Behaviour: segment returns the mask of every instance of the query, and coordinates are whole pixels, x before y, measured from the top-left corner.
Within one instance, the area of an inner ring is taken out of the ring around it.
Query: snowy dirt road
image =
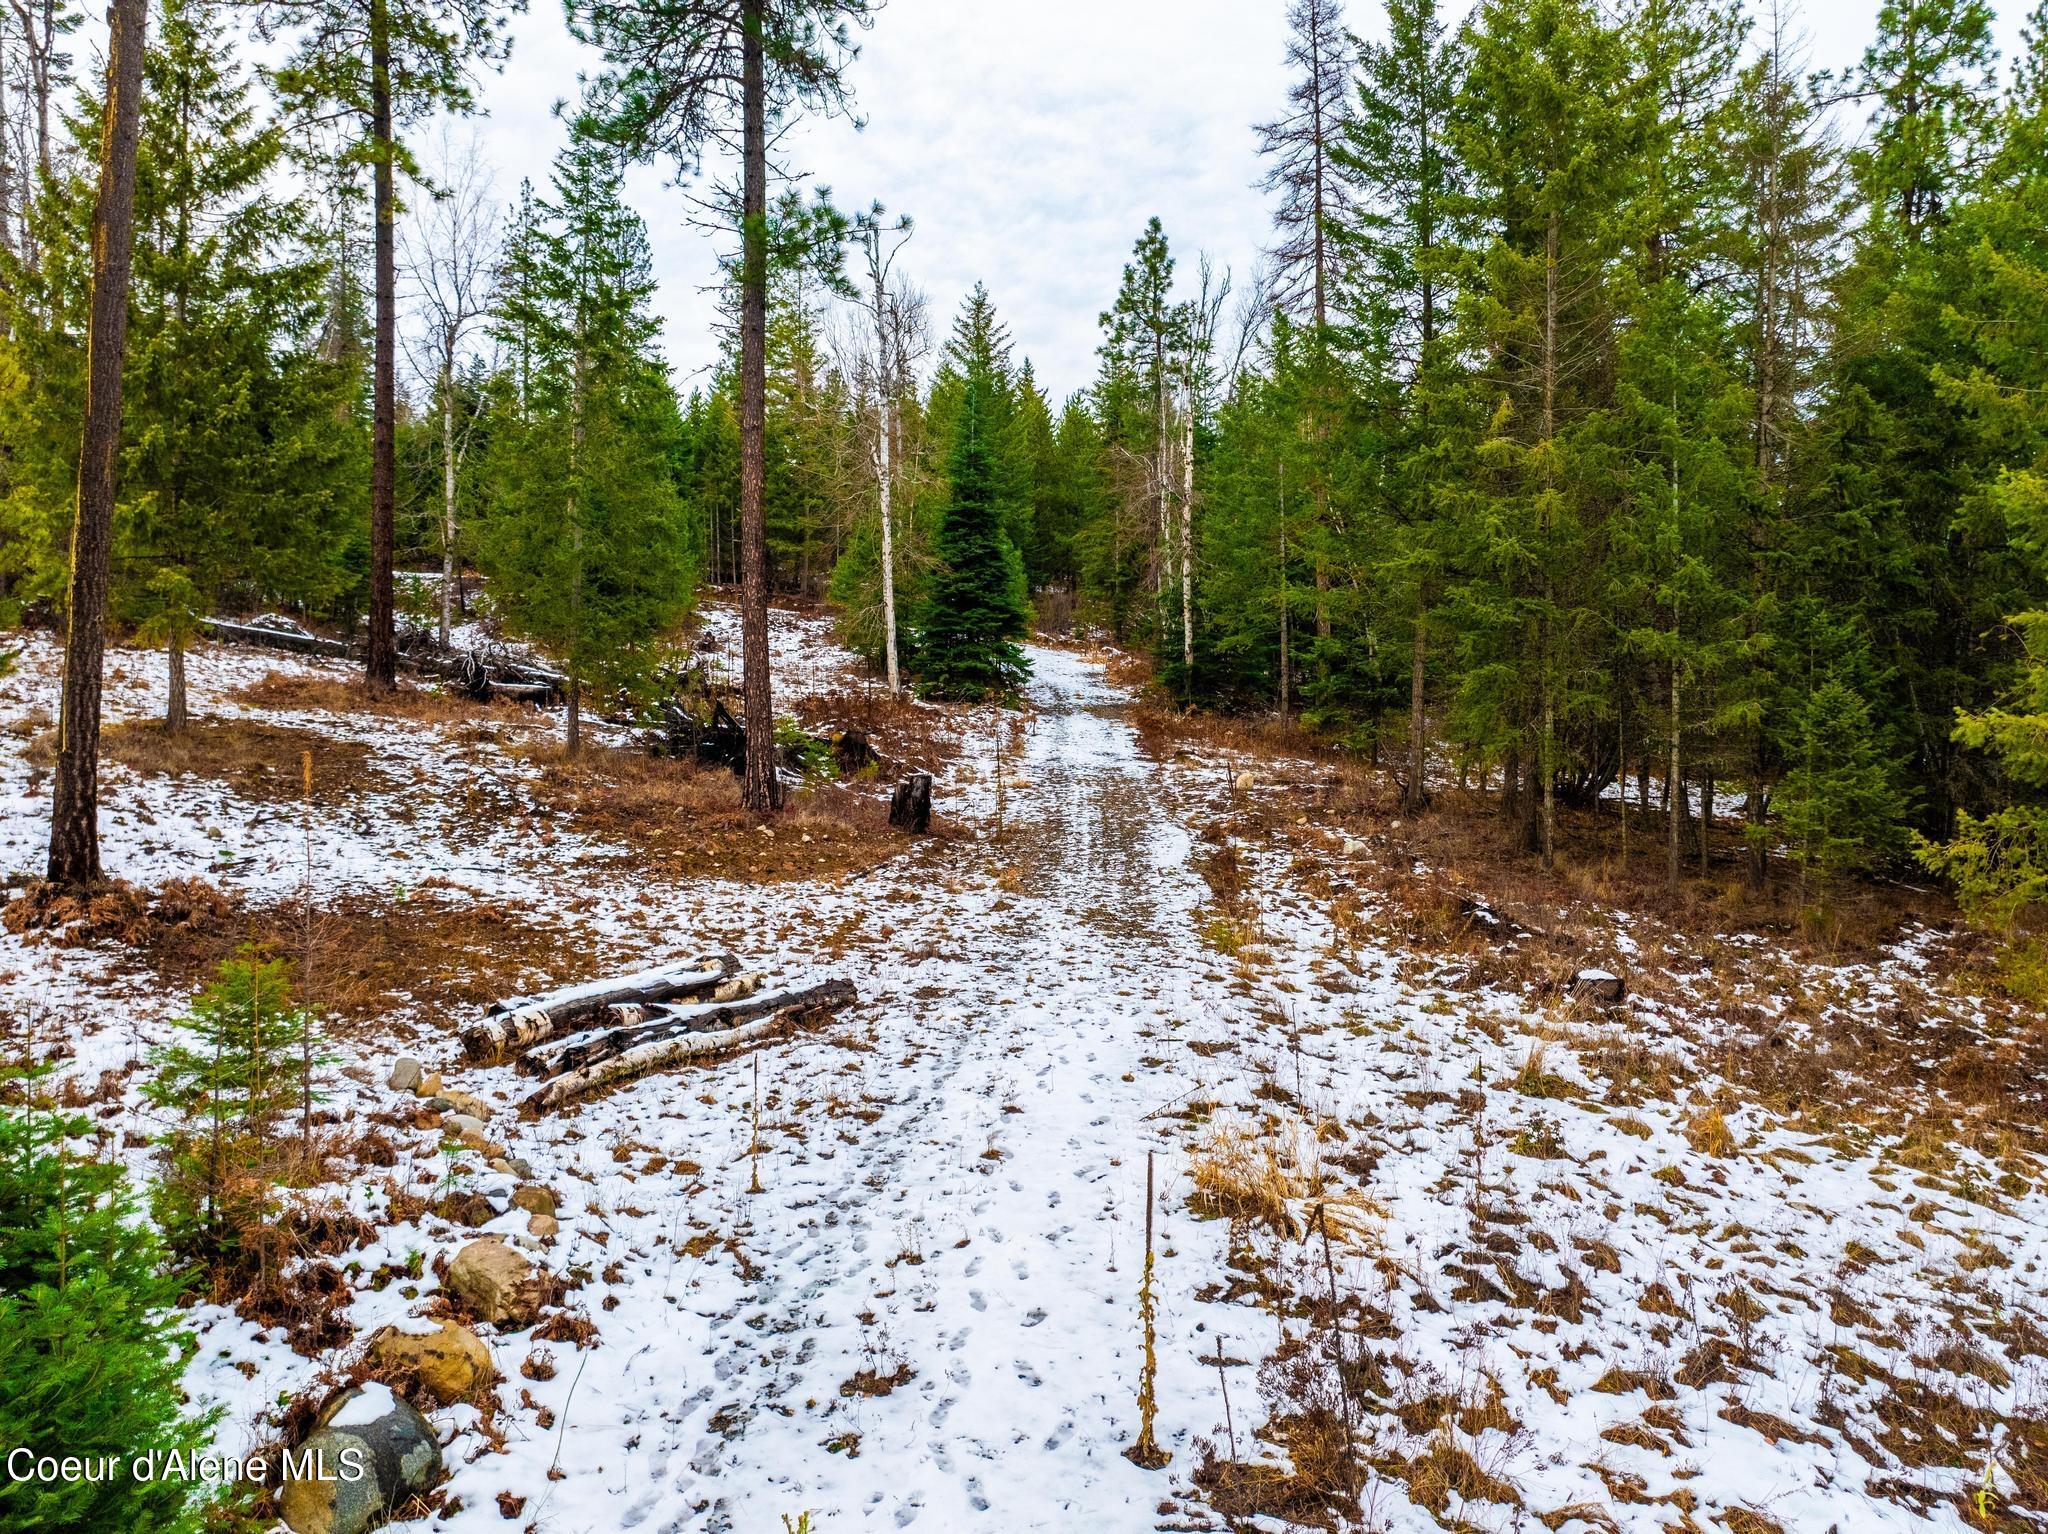
[[[929,953],[912,963],[873,951],[858,977],[873,1006],[877,1066],[860,1072],[873,1121],[821,1146],[814,1115],[841,1063],[829,1045],[768,1063],[782,1119],[806,1149],[769,1157],[759,1196],[727,1188],[732,1236],[759,1271],[716,1306],[696,1305],[703,1336],[680,1335],[673,1314],[654,1312],[643,1340],[605,1319],[606,1349],[643,1348],[650,1433],[617,1515],[625,1527],[771,1528],[774,1515],[809,1510],[821,1530],[865,1522],[944,1529],[1153,1529],[1166,1485],[1118,1454],[1134,1433],[1139,1334],[1135,1322],[1145,1151],[1170,1145],[1153,1118],[1182,1088],[1158,1069],[1167,1032],[1225,1003],[1190,926],[1202,886],[1185,864],[1190,842],[1097,668],[1061,652],[1036,651],[1023,753],[1005,763],[1003,834],[984,848],[997,874],[952,891],[920,878],[883,877],[856,897],[873,910],[910,896],[888,947]],[[1182,1404],[1214,1390],[1214,1375],[1188,1359],[1167,1365],[1170,1392]],[[840,1392],[863,1371],[884,1381],[905,1367],[912,1374],[883,1396]],[[1192,1270],[1191,1249],[1216,1244],[1190,1227],[1176,1262]],[[1189,1460],[1185,1419],[1167,1438]],[[1161,1242],[1194,1221],[1163,1220]]]

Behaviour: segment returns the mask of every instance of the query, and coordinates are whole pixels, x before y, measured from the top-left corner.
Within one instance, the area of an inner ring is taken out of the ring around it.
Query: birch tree
[[[885,208],[877,201],[868,212],[855,216],[855,237],[862,249],[873,334],[873,390],[876,414],[872,452],[879,509],[882,593],[886,676],[892,697],[901,691],[892,500],[892,438],[894,430],[894,401],[899,381],[891,348],[897,326],[892,316],[888,274],[895,254],[910,237],[914,227],[907,215],[887,224]]]
[[[460,567],[458,533],[458,477],[468,438],[467,422],[458,434],[458,367],[467,333],[488,311],[499,254],[498,210],[492,197],[490,173],[473,141],[463,152],[446,157],[434,198],[405,237],[405,259],[426,333],[427,368],[440,412],[442,473],[442,577],[439,608],[439,638],[444,649],[449,643]]]

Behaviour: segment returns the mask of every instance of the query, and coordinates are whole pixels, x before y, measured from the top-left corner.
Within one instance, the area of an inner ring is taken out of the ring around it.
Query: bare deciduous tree
[[[499,251],[500,220],[489,171],[474,137],[458,148],[443,140],[437,173],[431,177],[434,198],[408,228],[403,240],[404,262],[423,332],[424,357],[414,357],[415,366],[435,392],[441,417],[442,495],[442,580],[438,634],[444,648],[450,640],[458,573],[458,472],[467,446],[470,421],[458,424],[457,375],[467,332],[486,312]]]

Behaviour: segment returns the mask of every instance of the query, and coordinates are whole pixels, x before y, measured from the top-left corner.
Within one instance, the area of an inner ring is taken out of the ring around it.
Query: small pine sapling
[[[151,1101],[176,1113],[178,1121],[163,1141],[163,1174],[154,1198],[155,1215],[173,1253],[221,1273],[248,1277],[251,1264],[266,1267],[265,1243],[254,1239],[269,1222],[275,1205],[273,1188],[294,1173],[293,1155],[276,1132],[289,1115],[307,1113],[319,1070],[330,1060],[312,1044],[313,1016],[293,1005],[286,960],[259,960],[246,948],[241,957],[223,962],[215,981],[195,999],[180,1040],[153,1053],[155,1076],[144,1090]]]

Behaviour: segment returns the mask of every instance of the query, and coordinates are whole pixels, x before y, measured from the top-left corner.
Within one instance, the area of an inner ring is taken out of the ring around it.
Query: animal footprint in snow
[[[988,1306],[984,1293],[978,1289],[969,1289],[969,1300],[971,1308],[977,1312],[984,1312]]]
[[[1018,1378],[1035,1389],[1043,1384],[1042,1376],[1025,1360],[1013,1360],[1013,1367]]]
[[[923,1500],[921,1493],[915,1493],[895,1512],[895,1522],[898,1527],[907,1527],[921,1515]]]
[[[963,1349],[970,1335],[971,1328],[962,1327],[952,1338],[948,1344],[949,1351],[959,1351]]]
[[[983,1490],[979,1478],[970,1478],[966,1484],[971,1508],[977,1512],[989,1510],[991,1505]]]
[[[1035,1327],[1047,1319],[1047,1313],[1042,1308],[1034,1307],[1025,1317],[1021,1324],[1026,1327]]]
[[[1062,1446],[1073,1430],[1073,1420],[1069,1418],[1064,1420],[1046,1437],[1042,1448],[1047,1451],[1056,1451]]]
[[[1022,1258],[1012,1260],[1013,1275],[1020,1281],[1027,1281],[1030,1276],[1030,1271],[1027,1263]]]

